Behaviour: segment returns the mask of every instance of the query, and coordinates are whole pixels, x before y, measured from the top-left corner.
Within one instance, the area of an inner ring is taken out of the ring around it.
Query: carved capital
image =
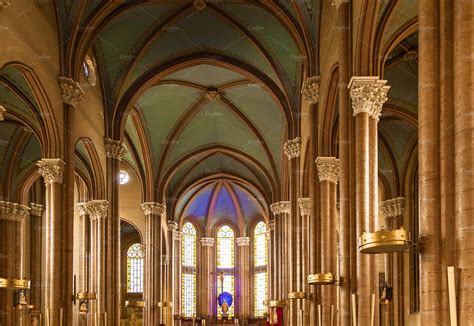
[[[283,151],[286,156],[287,156],[288,160],[291,160],[293,158],[299,157],[300,156],[301,144],[301,139],[300,137],[296,137],[296,138],[289,140],[284,144]]]
[[[106,156],[113,159],[121,160],[123,156],[124,156],[126,152],[126,148],[124,144],[121,142],[117,140],[113,140],[109,138],[105,138],[104,141],[106,153]]]
[[[328,181],[337,184],[339,177],[340,163],[338,158],[332,157],[318,157],[315,162],[317,167],[318,175],[320,182],[324,181]]]
[[[74,107],[82,101],[84,94],[84,92],[78,82],[76,82],[70,78],[66,77],[58,77],[58,81],[61,88],[62,94],[63,102]]]
[[[381,114],[383,104],[387,101],[387,93],[390,88],[391,87],[386,85],[387,81],[378,79],[378,77],[364,76],[356,76],[352,77],[348,86],[352,102],[353,114],[354,116],[360,113],[367,113],[374,119],[378,121]]]
[[[215,239],[210,237],[202,237],[200,240],[202,246],[207,247],[213,247],[215,242]]]
[[[109,204],[108,201],[104,200],[92,200],[87,203],[87,213],[89,216],[91,220],[99,219],[103,219],[107,217]]]
[[[0,9],[5,8],[6,8],[11,5],[11,0],[0,0]]]
[[[302,86],[301,93],[303,97],[304,100],[310,102],[308,103],[314,104],[318,102],[319,101],[320,87],[320,77],[318,76],[314,76],[307,78],[304,82]]]
[[[398,197],[396,198],[391,199],[381,202],[379,206],[381,208],[380,209],[386,218],[398,217],[403,215],[404,204],[405,202],[405,197]]]
[[[270,208],[273,214],[276,215],[285,213],[289,214],[291,211],[290,202],[288,201],[279,201],[281,202],[274,203],[270,205]]]
[[[166,206],[160,203],[154,202],[145,202],[141,204],[140,205],[144,212],[145,216],[152,215],[158,215],[160,216],[166,212]]]
[[[0,121],[4,121],[5,118],[4,115],[6,113],[6,109],[1,105],[0,106]]]
[[[178,223],[174,221],[169,220],[167,226],[168,224],[168,231],[176,233],[176,232],[178,229]]]
[[[33,216],[42,217],[42,216],[44,209],[44,205],[35,203],[30,203],[30,215]]]
[[[301,215],[304,216],[310,215],[311,203],[310,198],[299,198],[298,201],[299,206]]]
[[[250,237],[239,237],[235,240],[237,244],[237,246],[241,247],[239,246],[249,246],[250,244]]]
[[[16,203],[12,203],[7,201],[0,201],[0,219],[3,219],[15,221],[21,221],[25,218],[29,216],[30,212],[30,208],[28,206]]]
[[[36,164],[40,173],[44,179],[46,185],[54,183],[62,183],[63,178],[63,174],[65,163],[60,159],[49,158],[45,159],[39,160]]]
[[[77,209],[80,216],[88,215],[88,207],[89,203],[87,202],[80,202],[75,204],[75,208]]]

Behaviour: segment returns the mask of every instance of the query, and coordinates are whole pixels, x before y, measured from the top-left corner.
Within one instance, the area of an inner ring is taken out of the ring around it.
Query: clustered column
[[[237,274],[238,276],[238,282],[240,290],[239,311],[239,315],[248,316],[250,315],[250,286],[249,282],[250,268],[250,237],[237,237],[236,241],[238,252],[238,259],[239,261],[238,266],[240,266]]]
[[[277,267],[275,261],[277,254],[277,249],[275,229],[275,219],[269,221],[267,226],[268,256],[267,270],[268,280],[268,300],[275,300],[277,291],[276,289],[277,273]]]
[[[301,254],[302,252],[301,261],[302,259],[300,274],[301,272],[301,282],[300,287],[301,291],[305,293],[309,296],[309,287],[307,281],[307,277],[309,274],[309,224],[311,206],[311,202],[310,198],[298,198],[299,209],[302,221],[301,232]],[[303,325],[309,322],[309,299],[304,299],[301,306],[302,311],[300,313],[303,318]],[[311,297],[310,300],[314,300]]]
[[[44,206],[36,203],[31,203],[30,206],[31,210],[30,211],[30,275],[31,283],[30,302],[33,306],[35,310],[41,310],[42,304],[41,296],[42,284],[42,269],[43,265],[42,260],[42,227]]]
[[[378,120],[381,113],[383,103],[387,100],[387,93],[389,89],[385,80],[379,80],[378,77],[357,76],[352,78],[348,86],[352,100],[353,115],[355,116],[355,133],[356,137],[355,142],[356,206],[356,233],[359,235],[373,227],[376,214],[372,207],[375,196],[371,194],[374,188],[372,183],[378,183],[370,169],[370,162],[374,162],[378,159],[376,150],[370,149],[377,146],[377,138],[373,138],[375,133],[371,132],[370,123],[370,118]],[[357,292],[359,297],[358,304],[358,319],[360,324],[366,325],[370,324],[370,297],[372,290],[372,281],[370,271],[373,257],[357,252]]]
[[[385,317],[385,325],[399,325],[399,321],[403,324],[404,299],[403,290],[404,275],[403,260],[403,253],[390,253],[385,255],[385,277],[387,285],[393,288],[392,300],[389,305],[386,306]],[[379,206],[385,218],[386,227],[390,230],[394,230],[401,227],[403,224],[403,213],[405,198],[403,197],[398,197],[381,202]]]
[[[163,301],[163,264],[162,260],[163,244],[162,219],[166,211],[165,205],[154,202],[146,202],[140,205],[144,212],[146,221],[145,234],[145,269],[144,297],[145,303],[144,320],[145,325],[165,324],[162,318],[161,309],[156,309],[159,303]]]
[[[177,272],[177,266],[176,262],[179,257],[177,254],[179,249],[176,242],[175,238],[178,231],[178,223],[173,221],[168,221],[168,241],[170,249],[169,252],[169,259],[168,274],[170,275],[169,282],[167,289],[168,290],[167,297],[168,306],[166,312],[166,319],[167,323],[172,325],[176,307],[175,306],[176,302],[177,302],[173,287],[179,279]]]
[[[30,214],[30,207],[23,205],[0,200],[0,277],[8,279],[24,279],[24,273],[22,263],[24,257],[24,236],[21,230],[25,219]],[[14,303],[14,291],[9,289],[1,289],[0,302],[0,324],[5,325],[13,325],[17,322],[14,318],[14,311],[13,307]]]
[[[49,159],[43,159],[37,162],[38,169],[44,180],[46,187],[46,219],[45,228],[46,250],[45,261],[46,265],[45,270],[45,321],[49,322],[53,325],[59,325],[60,321],[64,316],[64,311],[66,304],[71,304],[70,297],[65,298],[61,296],[65,271],[61,269],[61,256],[63,248],[62,237],[62,191],[61,186],[63,178],[64,163],[61,159]]]
[[[201,280],[202,284],[202,292],[200,297],[201,307],[201,315],[207,316],[212,315],[213,307],[213,303],[215,299],[213,291],[213,285],[211,273],[213,264],[214,250],[213,251],[215,239],[210,237],[203,237],[200,239],[201,245],[201,262],[202,276]]]
[[[336,208],[337,184],[339,176],[339,160],[334,157],[317,157],[316,163],[320,185],[320,194],[321,198],[320,202],[321,210],[321,238],[320,242],[321,250],[321,274],[331,273],[335,275],[337,263],[337,254],[334,249],[336,248]],[[323,313],[323,325],[329,325],[331,318],[331,307],[335,307],[336,303],[336,296],[334,287],[324,286],[321,290],[322,305]]]

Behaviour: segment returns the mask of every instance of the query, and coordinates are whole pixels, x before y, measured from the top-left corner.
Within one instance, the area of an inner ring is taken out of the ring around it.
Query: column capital
[[[308,103],[314,104],[318,102],[319,101],[320,89],[320,76],[314,76],[307,78],[304,82],[302,86],[301,93],[303,97],[304,100],[310,102]]]
[[[210,237],[202,237],[200,240],[202,246],[207,247],[213,247],[215,242],[215,239]]]
[[[63,102],[74,107],[75,107],[82,101],[84,96],[84,92],[81,87],[79,83],[70,78],[66,77],[59,76],[58,80],[62,93]]]
[[[44,205],[35,203],[30,203],[30,215],[34,216],[41,217],[44,210]]]
[[[54,183],[62,183],[65,163],[61,159],[53,158],[44,158],[46,159],[39,160],[36,164],[40,173],[44,179],[46,185]]]
[[[145,202],[141,204],[140,205],[140,206],[143,210],[145,215],[160,215],[160,216],[166,212],[166,206],[163,204],[155,202]]]
[[[291,211],[290,201],[279,201],[281,202],[277,202],[270,205],[270,209],[274,215],[276,215],[286,213],[290,213]]]
[[[404,204],[405,202],[405,197],[397,197],[395,198],[383,201],[379,204],[379,207],[382,212],[386,218],[398,217],[403,215]]]
[[[0,219],[3,219],[15,221],[21,221],[28,216],[29,216],[30,212],[30,208],[28,206],[17,203],[14,203],[6,201],[0,201]]]
[[[4,121],[5,117],[4,119],[4,115],[6,111],[5,106],[4,108],[1,104],[0,106],[0,121]]]
[[[88,209],[89,203],[87,202],[79,202],[75,204],[75,208],[77,209],[80,216],[88,215]]]
[[[301,215],[304,216],[310,215],[311,203],[310,198],[299,198],[298,201],[299,206]]]
[[[301,144],[301,139],[300,137],[296,137],[296,138],[286,141],[284,145],[283,150],[284,153],[287,157],[289,161],[290,159],[295,158],[300,156]]]
[[[317,167],[318,175],[320,182],[324,181],[328,181],[337,184],[339,178],[340,162],[338,158],[332,157],[318,157],[315,162]]]
[[[383,104],[387,101],[387,93],[391,86],[386,86],[387,80],[381,80],[376,76],[353,76],[350,81],[348,86],[352,102],[353,114],[354,116],[360,113],[367,113],[374,119],[378,121],[381,114]]]
[[[339,9],[340,5],[344,3],[348,3],[350,1],[348,0],[331,0],[331,5],[337,8],[336,9],[336,10]]]
[[[176,233],[174,232],[178,231],[178,223],[174,221],[170,220],[169,219],[167,223],[168,227],[168,231]]]
[[[87,213],[89,216],[91,220],[99,219],[103,219],[107,217],[109,204],[108,201],[104,200],[93,200],[88,202],[87,203]]]
[[[109,138],[104,138],[105,149],[106,151],[106,156],[113,159],[121,160],[123,156],[124,156],[126,152],[126,148],[122,141],[117,140],[113,140]]]
[[[11,0],[0,0],[0,9],[3,9],[9,7],[11,4]]]
[[[241,247],[242,246],[249,246],[250,242],[250,237],[239,237],[235,240],[237,244],[237,246]]]

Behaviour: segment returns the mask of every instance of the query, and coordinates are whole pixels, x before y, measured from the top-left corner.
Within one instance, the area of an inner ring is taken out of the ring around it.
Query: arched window
[[[217,270],[218,274],[217,281],[217,294],[224,292],[230,293],[234,298],[235,290],[235,279],[234,275],[235,259],[235,246],[234,231],[227,224],[218,229],[217,234]],[[234,315],[234,304],[232,304],[229,309],[228,314],[232,316]],[[221,316],[222,312],[221,308],[218,305],[218,316]]]
[[[268,253],[268,246],[266,234],[267,229],[265,223],[262,221],[255,226],[253,237],[254,263],[254,316],[263,317],[267,310],[265,303],[267,299],[267,275]]]
[[[144,255],[143,246],[139,243],[133,243],[129,248],[127,252],[127,293],[143,293],[143,277]]]
[[[182,312],[185,317],[191,317],[196,314],[196,275],[197,271],[196,258],[196,239],[197,235],[196,230],[193,224],[187,221],[182,228],[182,254],[181,258],[182,270]]]

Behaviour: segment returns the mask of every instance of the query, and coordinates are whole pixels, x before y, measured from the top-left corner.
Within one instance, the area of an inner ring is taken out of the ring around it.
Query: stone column
[[[148,326],[165,323],[161,318],[161,311],[157,306],[158,302],[163,302],[163,297],[162,252],[163,241],[162,219],[166,211],[165,205],[154,202],[146,202],[141,205],[146,219],[145,238],[145,267],[144,297],[145,303],[144,318],[144,324]]]
[[[89,262],[88,247],[89,237],[88,230],[90,222],[88,214],[88,203],[84,202],[80,202],[75,205],[78,211],[79,217],[79,221],[80,237],[77,242],[79,245],[79,269],[77,287],[78,292],[89,292],[88,283],[89,277],[88,273],[89,269]]]
[[[36,203],[31,203],[30,206],[31,210],[30,211],[30,277],[31,281],[30,300],[30,304],[34,306],[33,310],[41,311],[42,307],[41,293],[43,288],[42,283],[42,268],[43,264],[42,259],[42,228],[44,206]]]
[[[281,211],[280,211],[278,203],[274,203],[269,206],[271,211],[274,216],[275,232],[275,242],[274,247],[275,254],[273,262],[273,265],[275,269],[275,280],[274,284],[275,292],[274,297],[270,298],[273,300],[282,300],[282,290],[281,290],[283,282],[282,269],[282,259],[283,261],[282,252],[282,240],[283,226],[280,215]]]
[[[0,200],[0,277],[5,278],[24,279],[21,263],[24,258],[24,238],[20,231],[25,218],[30,214],[30,207],[23,205]],[[0,289],[0,324],[5,325],[16,325],[15,314],[13,307],[14,291],[9,289]]]
[[[64,167],[65,163],[59,159],[48,158],[38,161],[37,164],[39,171],[45,181],[46,189],[46,252],[45,263],[47,264],[45,274],[46,281],[45,284],[46,293],[45,300],[45,313],[49,313],[51,325],[59,325],[60,315],[64,315],[66,305],[70,303],[72,293],[67,297],[63,297],[64,291],[63,292],[64,283],[66,279],[65,272],[62,268],[61,260],[63,249],[62,237],[63,233],[62,212],[62,185]]]
[[[302,254],[301,282],[300,286],[302,291],[309,294],[309,287],[307,281],[307,277],[309,274],[309,241],[310,233],[309,222],[310,218],[311,202],[310,198],[298,198],[299,209],[302,221],[301,234],[302,244],[300,249]],[[309,325],[310,317],[310,300],[313,300],[313,298],[309,299],[302,300],[302,304],[301,308],[303,311],[304,323]]]
[[[331,4],[336,7],[337,13],[337,26],[336,24],[339,59],[338,99],[339,113],[339,125],[338,130],[339,134],[338,145],[340,164],[341,168],[339,189],[340,203],[339,226],[340,250],[341,259],[340,266],[340,277],[342,281],[340,288],[340,297],[339,318],[340,326],[349,326],[351,323],[351,297],[353,285],[351,278],[355,263],[355,256],[351,244],[356,245],[355,242],[351,242],[351,238],[354,238],[353,230],[355,226],[351,222],[355,221],[351,208],[351,177],[353,165],[351,150],[353,140],[351,136],[352,128],[352,120],[350,110],[348,85],[351,72],[351,66],[350,59],[351,55],[350,44],[351,35],[350,22],[350,6],[349,1],[337,0],[331,0]]]
[[[385,325],[389,326],[402,324],[404,317],[404,290],[403,286],[404,282],[403,253],[392,253],[385,255],[385,277],[387,285],[393,288],[393,296],[392,300],[388,306],[386,306],[385,317]],[[381,202],[379,206],[385,218],[386,229],[393,230],[401,227],[403,223],[403,211],[405,199],[404,197],[398,197]]]
[[[373,182],[378,182],[378,180],[373,180],[373,176],[370,172],[370,162],[377,160],[376,151],[370,150],[371,144],[376,144],[377,140],[370,138],[370,119],[379,119],[383,103],[387,100],[387,94],[389,87],[385,86],[386,81],[377,79],[378,77],[357,76],[352,78],[349,84],[350,93],[352,100],[353,115],[355,116],[355,129],[356,137],[355,141],[356,193],[356,203],[357,235],[367,232],[373,224],[372,218],[370,215],[372,202],[371,204],[371,186]],[[357,252],[357,283],[358,305],[358,317],[359,323],[363,325],[370,324],[370,311],[371,277],[376,277],[370,273],[371,263],[372,257]]]
[[[472,255],[474,251],[474,143],[474,105],[473,101],[474,47],[474,33],[473,29],[474,21],[474,5],[473,1],[454,0],[454,99],[455,133],[455,208],[456,263],[460,276],[458,280],[459,288],[458,297],[459,325],[474,325],[473,303],[474,295],[474,259]]]
[[[178,231],[178,223],[172,221],[168,221],[168,238],[170,246],[169,259],[169,266],[170,284],[168,284],[168,297],[167,301],[171,302],[172,306],[167,309],[167,323],[173,326],[173,317],[175,313],[176,309],[177,298],[173,288],[178,281],[180,274],[177,274],[177,261],[179,261],[179,257],[178,255],[180,242],[177,242],[175,238]]]
[[[214,315],[212,310],[213,306],[212,304],[215,299],[212,283],[214,278],[211,275],[213,263],[214,251],[214,247],[215,239],[210,237],[203,237],[200,239],[201,245],[201,289],[200,298],[201,306],[199,310],[201,311],[202,316]]]
[[[301,148],[301,137],[297,137],[287,141],[284,145],[283,151],[290,162],[289,181],[289,188],[291,213],[289,217],[287,225],[288,231],[288,257],[289,261],[288,266],[288,276],[289,292],[296,292],[300,291],[301,285],[301,239],[300,235],[301,223],[301,217],[298,212],[298,204],[297,204],[299,185],[299,171],[300,167],[299,160]],[[297,312],[300,307],[299,300],[291,300],[289,306],[289,325],[297,325]]]
[[[105,138],[104,141],[107,159],[107,199],[110,204],[109,209],[108,216],[106,220],[106,253],[107,265],[106,290],[106,299],[107,325],[119,325],[121,316],[121,252],[120,229],[119,200],[119,182],[120,162],[126,150],[123,143],[117,140]]]
[[[267,229],[268,249],[268,262],[267,266],[268,284],[268,300],[276,300],[277,296],[276,284],[277,280],[277,271],[276,260],[277,252],[276,247],[277,247],[276,243],[275,224],[276,226],[275,219],[268,221]]]
[[[250,270],[250,237],[240,237],[236,238],[236,242],[238,251],[238,264],[237,279],[238,283],[237,292],[240,297],[239,304],[239,309],[238,314],[244,316],[246,319],[250,314],[250,286],[249,282]]]
[[[310,211],[307,218],[308,237],[307,254],[308,258],[306,271],[303,274],[305,284],[308,274],[318,273],[320,252],[318,244],[319,232],[319,227],[317,222],[318,210],[318,186],[316,182],[316,167],[311,164],[309,173],[310,175],[309,191],[310,199]],[[315,161],[318,154],[319,132],[318,105],[320,89],[320,76],[314,76],[307,79],[303,85],[302,90],[303,99],[310,103],[309,115],[310,125],[310,136],[309,151],[310,161]],[[317,317],[318,291],[317,287],[312,286],[308,288],[311,299],[305,301],[309,303],[309,319],[306,319],[310,326],[317,326]]]
[[[106,200],[93,200],[88,202],[85,208],[93,226],[92,241],[95,246],[95,255],[93,256],[94,260],[91,265],[93,266],[91,274],[94,280],[92,283],[96,286],[91,290],[97,294],[96,311],[98,320],[103,320],[104,313],[107,312],[107,270],[106,248],[107,234],[107,223],[109,204]]]
[[[321,269],[320,273],[332,273],[334,277],[336,274],[337,255],[336,248],[336,186],[339,176],[339,160],[334,157],[318,157],[315,162],[317,167],[320,184],[320,192],[321,198],[320,202],[321,210],[321,236],[320,240],[321,250]],[[330,313],[331,305],[336,306],[336,301],[334,287],[327,286],[323,286],[321,290],[322,305],[323,311],[323,325],[330,324]]]

